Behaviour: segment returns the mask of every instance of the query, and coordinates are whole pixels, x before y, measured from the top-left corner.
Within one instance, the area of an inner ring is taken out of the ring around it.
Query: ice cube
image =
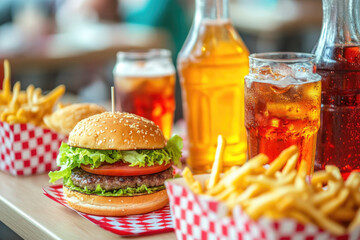
[[[264,75],[273,74],[271,69],[270,65],[266,64],[267,65],[262,65],[257,68],[256,70],[259,74]]]
[[[288,75],[286,76],[281,78],[277,81],[276,82],[275,84],[277,87],[284,88],[290,85],[292,85],[298,83],[298,82],[295,78],[290,75]]]
[[[275,75],[276,80],[280,80],[287,76],[292,75],[293,69],[289,66],[288,65],[283,63],[278,63],[280,64],[277,64],[272,67],[272,71],[274,72],[274,77]]]
[[[300,64],[292,64],[291,67],[293,71],[293,77],[300,81],[306,81],[312,73],[313,69],[313,65],[309,63],[302,63]]]

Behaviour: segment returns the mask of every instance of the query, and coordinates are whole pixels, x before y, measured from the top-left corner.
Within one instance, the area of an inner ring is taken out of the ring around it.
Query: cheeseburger
[[[48,173],[52,183],[63,177],[63,188],[65,198],[70,206],[76,210],[90,214],[108,216],[121,216],[133,214],[141,214],[153,211],[164,207],[168,202],[164,181],[173,177],[172,164],[178,164],[181,155],[182,139],[175,135],[166,141],[159,127],[151,121],[133,114],[116,112],[104,112],[82,120],[76,125],[69,135],[68,143],[62,143],[56,163],[62,168],[58,171]]]

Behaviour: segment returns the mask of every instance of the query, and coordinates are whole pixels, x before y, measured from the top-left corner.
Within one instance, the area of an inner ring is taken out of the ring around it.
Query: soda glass
[[[175,69],[171,60],[171,51],[164,49],[152,49],[152,50],[140,52],[118,52],[117,57],[117,62],[113,70],[116,96],[117,110],[125,112],[133,113],[151,120],[161,128],[166,138],[170,137],[172,129],[175,106],[174,87],[175,89]]]
[[[266,154],[272,161],[279,155],[281,151],[292,145],[297,145],[299,149],[299,155],[298,166],[301,161],[306,161],[309,175],[313,172],[317,133],[320,126],[321,88],[321,77],[314,72],[313,55],[304,53],[263,53],[250,55],[250,69],[249,73],[245,78],[245,126],[247,130],[248,152],[248,158],[251,158],[260,153]]]

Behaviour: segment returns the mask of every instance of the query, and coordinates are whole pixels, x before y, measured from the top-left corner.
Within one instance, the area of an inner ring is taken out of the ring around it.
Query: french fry
[[[275,172],[281,170],[284,166],[289,158],[295,154],[298,150],[297,146],[295,145],[292,146],[282,151],[278,157],[271,163],[269,168],[268,169],[265,174],[268,176],[273,176],[274,173],[275,175]]]
[[[341,184],[337,182],[330,181],[328,185],[328,190],[326,191],[321,192],[317,193],[312,197],[312,201],[314,205],[320,206],[321,205],[332,198],[337,194],[341,187]]]
[[[351,189],[350,191],[350,196],[347,200],[343,206],[345,209],[353,209],[357,207],[356,204],[355,200],[354,199],[351,195]]]
[[[10,104],[10,108],[14,109],[17,105],[17,103],[16,105],[17,101],[20,91],[20,82],[19,82],[15,83],[15,84],[13,88],[13,93],[12,98]]]
[[[265,186],[269,187],[268,188],[280,186],[288,184],[294,181],[296,175],[296,171],[294,169],[292,172],[278,179],[268,177],[264,175],[257,175],[259,176],[250,175],[245,177],[245,181],[249,184],[257,183],[258,184]]]
[[[266,211],[265,211],[263,215],[269,218],[274,219],[280,219],[286,217],[283,213],[276,210],[270,209]]]
[[[254,175],[261,175],[265,173],[266,172],[266,168],[265,168],[262,166],[252,169],[251,174]]]
[[[4,75],[3,88],[0,92],[0,120],[8,122],[12,124],[15,123],[31,123],[38,126],[45,126],[44,119],[45,116],[52,113],[55,104],[64,93],[66,88],[62,85],[60,85],[48,94],[42,97],[41,88],[36,88],[32,85],[29,85],[25,91],[21,91],[20,82],[16,82],[11,92],[10,75],[11,75],[9,62],[5,59],[4,64]]]
[[[302,212],[297,210],[292,210],[288,212],[287,211],[287,215],[290,217],[295,219],[301,223],[306,224],[307,224],[312,222],[309,217]]]
[[[202,186],[201,185],[199,181],[195,181],[190,187],[193,192],[197,194],[202,194],[203,192]]]
[[[356,213],[353,209],[347,208],[338,208],[337,210],[333,211],[330,215],[331,218],[337,221],[342,222],[350,222],[355,217]]]
[[[186,166],[182,173],[182,175],[184,178],[188,186],[192,186],[195,182],[195,180],[191,171],[191,170],[187,167]]]
[[[341,235],[360,226],[360,173],[351,173],[345,183],[338,168],[334,166],[326,166],[324,171],[315,172],[310,182],[307,175],[310,166],[304,161],[298,163],[298,149],[294,145],[283,151],[266,169],[266,165],[269,160],[264,154],[259,154],[240,167],[236,165],[221,175],[219,163],[215,160],[206,190],[202,192],[201,185],[194,180],[190,174],[184,174],[185,179],[193,191],[212,196],[218,200],[226,203],[230,210],[238,204],[250,217],[255,220],[262,216],[274,219],[292,218],[303,224],[314,224],[334,235]],[[221,159],[217,156],[217,160]]]
[[[317,209],[312,205],[298,199],[296,199],[294,203],[295,207],[299,210],[303,212],[311,218],[314,219],[317,224],[322,228],[328,231],[333,234],[337,235],[341,235],[345,233],[345,228],[340,224],[326,217],[322,212]]]
[[[341,174],[339,170],[336,166],[328,165],[326,166],[325,167],[325,171],[332,174],[334,178],[341,182],[343,182],[343,179]]]
[[[347,179],[345,183],[345,185],[349,187],[356,188],[359,186],[360,180],[360,176],[358,172],[352,172]]]
[[[226,200],[226,204],[228,205],[230,209],[234,208],[235,205],[237,205],[236,200],[239,194],[237,191],[236,192],[232,192],[228,197]]]
[[[254,184],[258,184],[264,186],[268,187],[266,188],[271,188],[278,184],[276,183],[278,183],[277,179],[274,179],[263,175],[259,175],[255,176],[253,175],[249,175],[244,178],[246,184],[249,185]]]
[[[229,196],[235,191],[236,191],[235,187],[234,186],[230,186],[220,193],[216,195],[215,196],[216,199],[220,200],[224,200],[228,198],[228,196]]]
[[[318,183],[314,186],[313,186],[315,191],[318,192],[323,190],[323,184],[322,183]]]
[[[224,182],[228,184],[241,185],[242,180],[245,176],[267,163],[269,160],[267,156],[263,154],[259,154],[250,160],[246,163],[240,168],[233,172],[233,174],[223,178]]]
[[[282,198],[279,202],[276,207],[279,210],[277,211],[283,212],[290,208],[293,204],[297,195],[289,195],[285,196],[283,199]]]
[[[326,183],[332,178],[332,174],[328,173],[330,172],[323,171],[319,171],[314,173],[311,179],[311,184],[315,186],[315,185],[320,183],[321,185],[321,186],[325,183]]]
[[[32,84],[28,86],[26,90],[27,100],[27,101],[30,107],[31,106],[33,105],[34,86]]]
[[[277,185],[275,186],[280,186],[289,184],[293,183],[296,177],[296,173],[297,174],[296,170],[292,170],[292,171],[288,173],[277,179]]]
[[[298,153],[297,151],[296,153],[292,155],[286,163],[282,171],[283,174],[286,174],[290,172],[295,169],[298,159],[299,154]]]
[[[36,88],[34,91],[33,98],[33,103],[39,104],[38,103],[42,93],[42,90],[40,88]]]
[[[223,165],[223,161],[225,148],[226,142],[225,138],[221,135],[219,135],[218,138],[217,147],[216,151],[215,160],[213,164],[211,173],[207,187],[208,188],[212,188],[218,183],[220,174],[222,171]]]
[[[335,211],[338,208],[345,202],[348,196],[350,191],[346,188],[343,188],[338,195],[338,197],[330,200],[322,205],[320,209],[323,214],[328,215]]]
[[[195,179],[192,173],[188,167],[185,167],[185,168],[182,173],[183,176],[187,184],[193,192],[199,194],[203,193],[203,190],[201,185],[199,181],[195,180]]]
[[[354,229],[360,225],[360,209],[358,209],[355,216],[349,226],[348,229],[349,232],[353,231]]]
[[[262,213],[272,206],[274,206],[280,199],[289,194],[296,193],[300,192],[299,191],[299,190],[290,186],[282,186],[284,187],[280,187],[273,191],[266,193],[263,194],[250,200],[249,206],[246,210],[246,211],[252,219],[258,219]]]
[[[25,123],[26,121],[26,119],[24,118],[19,117],[16,115],[9,115],[6,120],[7,122],[12,123]]]
[[[38,104],[54,103],[56,101],[64,94],[65,90],[65,86],[63,85],[59,85],[49,93],[47,95],[40,97],[39,101],[38,99]]]
[[[6,61],[5,59],[4,64],[4,75],[3,86],[3,90],[2,95],[3,93],[3,98],[7,104],[10,101],[11,97],[11,91],[10,76],[11,74],[10,65],[7,59]]]
[[[301,160],[300,165],[298,169],[298,176],[303,179],[305,180],[306,176],[307,176],[307,172],[308,166],[307,162],[303,161],[302,162]]]
[[[214,188],[210,189],[207,190],[207,194],[212,195],[212,196],[216,195],[223,190],[228,186],[232,184],[236,184],[241,183],[240,179],[242,179],[251,172],[251,169],[253,169],[263,165],[267,163],[268,162],[268,158],[267,156],[263,154],[259,154],[246,163],[240,168],[238,168],[234,171],[220,180],[219,183],[214,186]]]
[[[245,201],[253,197],[254,196],[256,196],[261,193],[268,190],[268,188],[260,185],[261,184],[252,184],[243,191],[236,199],[236,203],[240,204]]]

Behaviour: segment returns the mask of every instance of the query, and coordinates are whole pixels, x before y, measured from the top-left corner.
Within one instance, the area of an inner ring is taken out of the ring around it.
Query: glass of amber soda
[[[321,77],[315,73],[315,69],[313,61],[314,55],[305,53],[275,52],[273,53],[262,53],[249,55],[250,67],[249,73],[245,78],[245,126],[247,131],[248,153],[248,158],[251,158],[260,153],[266,154],[272,162],[279,155],[281,151],[292,145],[297,145],[299,149],[298,167],[301,161],[306,161],[309,175],[313,172],[317,133],[320,126],[321,92]]]
[[[133,113],[151,120],[161,128],[166,138],[170,138],[172,129],[175,106],[175,69],[171,59],[171,51],[164,49],[152,49],[145,51],[121,52],[117,52],[117,62],[113,71],[116,96],[116,104],[117,110],[125,112]]]

